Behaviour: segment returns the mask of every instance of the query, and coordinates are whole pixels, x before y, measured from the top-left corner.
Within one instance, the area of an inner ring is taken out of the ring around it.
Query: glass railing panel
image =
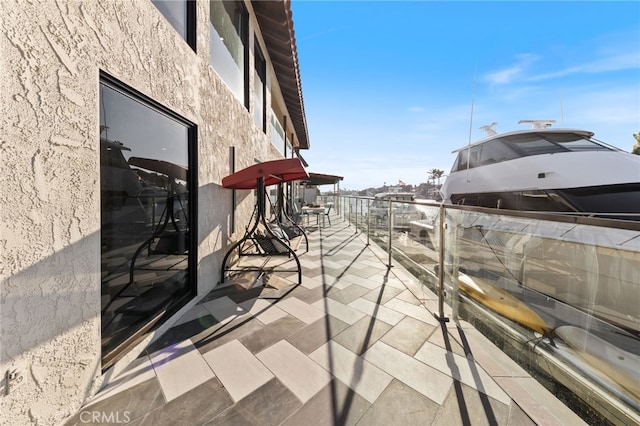
[[[390,240],[389,227],[388,205],[384,206],[372,203],[368,206],[367,217],[366,219],[369,226],[369,235],[370,241],[376,244],[386,250],[388,250]]]
[[[435,294],[439,294],[439,267],[443,269],[445,316],[470,322],[554,393],[585,419],[623,424],[638,423],[640,408],[640,267],[640,231],[592,225],[486,213],[456,208],[445,208],[442,251],[440,245],[440,210],[437,205],[418,206],[423,217],[406,222],[406,217],[395,218],[395,212],[409,211],[411,203],[393,202],[389,218],[389,205],[375,205],[368,199],[367,209],[358,209],[370,223],[371,241],[387,251],[391,246],[391,263],[403,265]],[[342,206],[353,223],[360,218],[353,207],[353,199]]]
[[[374,200],[372,204],[372,217],[376,217],[375,209],[378,208],[380,213],[387,214],[383,217],[382,226],[375,227],[375,233],[386,235],[391,232],[390,244],[392,252],[392,263],[401,265],[410,272],[424,285],[433,291],[437,285],[437,274],[435,266],[438,262],[438,253],[434,245],[435,233],[434,220],[437,215],[437,208],[418,205],[412,202],[391,201],[391,210],[386,201]],[[389,245],[389,240],[384,241]]]
[[[368,213],[368,200],[363,198],[355,198],[351,204],[352,208],[350,215],[351,224],[361,233],[366,234],[368,230],[369,223],[368,222],[369,218]]]
[[[454,303],[456,315],[468,321],[497,342],[502,349],[550,387],[560,386],[565,394],[585,401],[583,409],[589,410],[592,402],[599,412],[588,415],[624,417],[618,406],[622,402],[630,412],[638,412],[640,405],[640,295],[638,289],[640,273],[640,252],[635,242],[640,236],[638,231],[608,228],[588,225],[518,218],[465,211],[461,213],[454,236],[458,269],[458,303]]]

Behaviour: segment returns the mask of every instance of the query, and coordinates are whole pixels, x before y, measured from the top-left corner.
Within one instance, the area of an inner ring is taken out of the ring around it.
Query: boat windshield
[[[529,132],[521,134],[516,134],[495,138],[459,151],[451,171],[457,171],[496,163],[522,157],[545,154],[582,151],[609,151],[613,149],[577,133],[557,132]]]
[[[579,134],[573,133],[537,133],[533,134],[515,135],[503,139],[517,148],[522,151],[523,155],[533,155],[571,151],[578,151],[611,150],[610,148],[595,142]]]

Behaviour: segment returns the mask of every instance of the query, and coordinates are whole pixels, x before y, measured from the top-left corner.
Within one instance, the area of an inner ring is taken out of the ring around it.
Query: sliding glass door
[[[147,332],[191,298],[195,292],[194,251],[192,247],[194,227],[195,168],[194,155],[196,131],[195,126],[147,98],[103,75],[100,86],[100,161],[101,215],[102,337],[103,369],[112,363]]]

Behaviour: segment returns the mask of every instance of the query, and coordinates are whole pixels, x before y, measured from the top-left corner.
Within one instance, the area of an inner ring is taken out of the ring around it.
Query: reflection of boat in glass
[[[596,140],[593,133],[585,130],[549,128],[554,121],[523,120],[519,123],[532,124],[532,129],[496,134],[492,126],[483,126],[490,136],[466,147],[457,150],[457,158],[441,190],[446,203],[525,211],[559,212],[631,220],[640,220],[640,156],[634,155]]]
[[[132,168],[123,155],[123,151],[130,151],[130,149],[119,142],[101,138],[101,160],[102,228],[109,230],[120,230],[125,234],[137,231],[136,227],[144,229],[151,222],[159,217],[152,218],[154,210],[161,212],[168,194],[164,184],[156,181],[155,176]]]
[[[522,339],[523,346],[515,345],[517,352],[527,348],[539,355],[528,358],[518,352],[516,356],[522,356],[536,365],[548,356],[556,357],[562,360],[560,364],[542,362],[540,369],[548,374],[553,374],[554,369],[551,365],[564,365],[570,376],[587,378],[589,382],[595,383],[609,395],[635,409],[640,408],[640,340],[626,332],[573,308],[538,293],[532,292],[504,279],[491,279],[486,271],[474,271],[474,274],[485,274],[484,278],[459,271],[457,284],[463,307],[460,311],[464,318],[486,330],[493,330],[494,336],[507,329],[486,312],[494,312],[512,322],[506,327],[511,330],[515,324],[519,326],[511,338]],[[537,332],[530,337],[521,332],[526,329]],[[547,354],[539,359],[541,353]]]
[[[640,302],[638,277],[640,273],[640,231],[599,227],[577,224],[479,214],[475,212],[458,212],[456,219],[458,230],[456,241],[456,250],[462,264],[468,270],[477,270],[494,277],[505,277],[527,291],[558,301],[601,319],[640,338]],[[573,324],[573,319],[565,322]]]
[[[607,378],[617,383],[639,399],[640,396],[640,356],[637,352],[640,345],[636,342],[636,354],[622,349],[581,328],[570,326],[560,326],[554,332],[560,338],[583,360]],[[582,370],[590,370],[584,366]]]
[[[484,279],[477,277],[473,277],[461,272],[458,275],[458,289],[473,299],[501,315],[532,330],[537,332],[544,336],[549,336],[552,330],[541,317],[524,303],[504,289],[499,287]]]
[[[369,212],[377,225],[383,225],[388,222],[389,212],[389,202],[393,203],[392,207],[393,225],[394,228],[409,229],[412,221],[420,220],[425,218],[424,213],[417,209],[415,204],[409,202],[415,201],[415,194],[407,192],[386,192],[376,194],[372,203],[369,208]]]

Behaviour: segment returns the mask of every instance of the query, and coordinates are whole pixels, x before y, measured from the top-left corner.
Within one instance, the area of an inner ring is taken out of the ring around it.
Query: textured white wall
[[[229,147],[236,146],[237,170],[253,163],[254,159],[269,160],[279,155],[255,125],[248,111],[240,105],[209,65],[208,2],[198,2],[197,56],[149,1],[1,0],[0,5],[0,97],[0,159],[0,240],[1,328],[0,375],[16,367],[23,377],[22,384],[0,398],[0,425],[56,424],[77,410],[96,391],[102,380],[100,358],[100,277],[99,92],[99,70],[103,70],[197,124],[199,160],[198,293],[202,296],[217,284],[221,259],[229,241],[229,222],[232,193],[220,187],[220,180],[230,172]],[[253,208],[253,197],[250,191],[238,192],[237,233],[241,234]]]

